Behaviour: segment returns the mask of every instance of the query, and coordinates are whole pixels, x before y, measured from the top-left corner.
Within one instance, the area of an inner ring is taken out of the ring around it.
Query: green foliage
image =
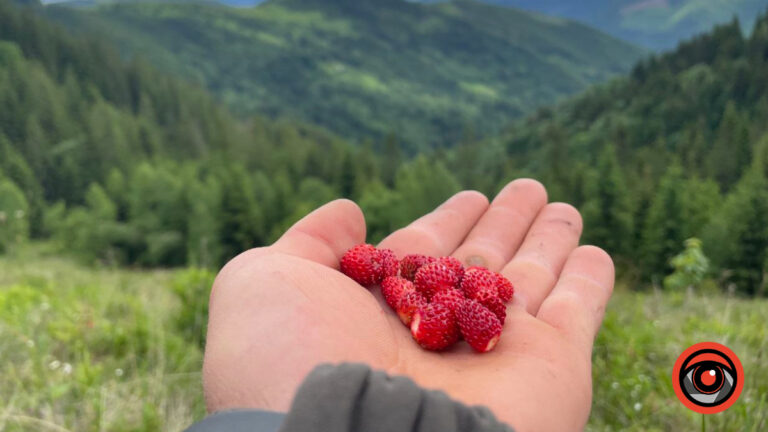
[[[377,178],[382,163],[368,147],[357,149],[317,128],[286,121],[268,121],[255,117],[245,124],[218,107],[204,92],[161,75],[140,62],[124,63],[113,50],[89,38],[74,37],[26,9],[18,9],[0,0],[0,171],[20,188],[28,203],[24,219],[35,236],[52,235],[63,249],[77,254],[86,261],[147,266],[216,266],[249,247],[264,245],[313,208],[339,196],[358,197],[366,183]],[[398,169],[399,156],[387,161],[387,169]]]
[[[765,216],[768,212],[768,184],[761,170],[751,169],[745,175],[713,218],[705,238],[705,245],[707,252],[716,264],[725,270],[726,281],[734,284],[738,290],[750,295],[764,292],[765,278],[768,253],[768,226],[765,222]]]
[[[738,179],[744,167],[748,165],[751,158],[751,149],[749,137],[749,125],[745,116],[737,112],[733,103],[729,101],[717,130],[715,143],[708,155],[708,170],[717,182],[727,188],[734,184]]]
[[[699,430],[702,416],[684,407],[677,399],[672,389],[671,370],[676,358],[689,346],[702,341],[713,341],[726,344],[737,353],[746,370],[744,390],[737,403],[722,415],[707,416],[707,430],[728,431],[760,431],[768,427],[768,400],[762,396],[768,389],[765,378],[768,371],[759,356],[752,354],[766,348],[766,332],[763,322],[766,299],[750,300],[713,293],[701,293],[698,287],[690,293],[675,291],[648,293],[631,293],[618,287],[608,307],[602,328],[595,342],[593,358],[593,404],[587,431],[616,431]]]
[[[685,248],[682,252],[671,259],[670,263],[675,271],[664,279],[664,288],[672,290],[679,290],[691,288],[698,286],[706,275],[709,269],[709,259],[703,254],[701,240],[694,238],[690,238],[685,241]]]
[[[401,218],[400,214],[403,203],[403,199],[401,195],[385,186],[379,182],[373,182],[368,185],[362,193],[359,200],[359,204],[365,216],[367,223],[367,234],[369,242],[377,242],[381,240],[396,229],[401,227],[398,223]]]
[[[668,264],[669,260],[678,250],[679,246],[687,237],[687,227],[685,226],[684,213],[683,182],[682,170],[679,165],[672,165],[660,182],[655,195],[651,202],[643,231],[640,248],[646,272],[650,275],[657,276],[664,276],[669,270]]]
[[[394,190],[401,198],[396,224],[401,226],[430,211],[451,195],[460,190],[460,186],[453,176],[442,163],[431,161],[425,157],[420,156],[402,166],[396,175]]]
[[[768,131],[763,121],[768,115],[767,19],[763,16],[747,38],[733,22],[682,44],[676,51],[640,62],[629,77],[612,81],[514,124],[499,138],[477,139],[475,130],[490,131],[452,115],[451,127],[460,132],[459,145],[407,158],[403,147],[414,146],[374,125],[404,125],[384,115],[354,126],[383,138],[353,146],[317,128],[286,120],[236,120],[203,92],[158,73],[138,60],[125,64],[113,50],[88,38],[70,36],[33,13],[18,10],[0,0],[0,141],[0,170],[22,191],[28,202],[30,232],[37,236],[51,235],[63,249],[76,253],[87,262],[134,265],[216,267],[247,248],[269,244],[300,217],[333,198],[348,197],[362,204],[372,242],[427,212],[461,188],[474,188],[490,196],[515,177],[531,176],[545,180],[552,200],[565,200],[583,209],[586,241],[605,247],[615,256],[623,274],[659,282],[673,270],[667,265],[687,237],[703,238],[715,280],[736,284],[742,293],[761,293],[766,259],[760,216],[762,189],[742,174],[753,158],[751,171],[768,173]],[[381,6],[348,2],[330,11],[325,3],[283,0],[250,10],[232,10],[209,5],[214,21],[196,44],[216,44],[204,38],[222,32],[242,35],[250,21],[264,25],[230,44],[239,50],[252,36],[273,45],[288,27],[293,31],[285,46],[328,53],[343,48],[345,56],[355,52],[348,44],[362,33],[361,47],[371,42],[379,26],[404,25],[415,15],[432,11],[437,23],[484,22],[482,33],[520,17],[513,11],[494,17],[485,6],[462,2],[426,7],[394,1]],[[410,88],[403,96],[394,82],[370,71],[389,73],[399,62],[385,56],[374,60],[367,55],[400,47],[403,62],[413,60],[397,38],[380,47],[370,47],[343,84],[365,88],[330,94],[353,98],[374,93],[375,106],[385,107],[389,96],[413,108],[428,98]],[[138,23],[152,23],[148,36],[170,20],[187,29],[204,24],[187,12],[192,5],[135,3],[98,7],[86,12],[52,7],[49,12],[92,22],[131,19],[131,26],[115,26],[118,37]],[[449,62],[443,70],[477,98],[490,96],[495,87],[467,75]],[[307,76],[292,82],[309,85],[337,65],[307,63],[267,77]],[[386,20],[364,31],[357,27],[360,12],[388,10],[403,22]],[[399,107],[397,113],[444,132],[451,129]],[[284,47],[252,58],[257,63],[289,51]],[[309,103],[293,103],[292,108],[326,114]],[[538,21],[517,29],[521,34],[544,25]],[[355,119],[346,112],[334,112],[334,119]],[[352,113],[367,116],[365,109],[355,104]],[[540,40],[530,40],[531,46],[544,50]],[[248,100],[269,103],[271,95]],[[316,47],[331,40],[339,46]],[[430,36],[439,26],[422,29]],[[424,144],[441,136],[430,133]],[[466,107],[454,99],[452,109]],[[179,60],[190,54],[181,48]]]
[[[573,22],[554,22],[517,10],[493,7],[470,0],[433,5],[422,5],[402,0],[389,1],[329,2],[297,0],[276,0],[251,8],[229,8],[210,2],[118,2],[85,9],[49,5],[44,13],[78,31],[89,31],[114,42],[127,52],[143,56],[160,68],[205,85],[237,113],[292,117],[327,127],[345,137],[361,139],[398,135],[412,151],[459,142],[466,125],[474,125],[477,132],[487,136],[498,131],[512,118],[623,71],[644,54],[642,50]]]
[[[210,270],[193,268],[177,273],[171,283],[171,289],[178,299],[181,305],[176,317],[178,332],[183,336],[185,340],[195,342],[201,349],[205,346],[208,315],[209,298],[215,275]]]
[[[624,255],[629,251],[633,224],[631,202],[621,169],[612,146],[607,146],[599,157],[596,169],[588,179],[584,196],[588,197],[586,202],[581,208],[586,229],[585,242],[599,244],[610,253]]]
[[[148,273],[133,271],[84,268],[70,261],[41,256],[40,249],[25,247],[17,255],[0,258],[0,398],[4,403],[3,429],[10,432],[59,429],[95,432],[102,430],[147,432],[159,430],[180,431],[205,412],[200,383],[202,353],[192,334],[178,330],[175,318],[182,313],[173,291],[188,282],[192,292],[196,279],[159,271]]]
[[[545,181],[552,200],[564,200],[581,207],[585,221],[584,239],[610,250],[622,267],[625,275],[637,275],[640,279],[661,281],[671,270],[667,265],[686,238],[702,237],[707,255],[712,257],[712,269],[718,281],[728,281],[736,260],[727,265],[718,255],[729,255],[714,238],[723,239],[737,248],[746,247],[747,237],[727,238],[727,224],[711,222],[720,213],[743,210],[724,210],[751,164],[768,174],[768,145],[765,119],[768,114],[768,64],[764,61],[768,46],[768,20],[763,16],[758,19],[752,34],[744,37],[737,23],[729,23],[681,44],[677,50],[641,61],[629,76],[591,89],[579,96],[550,108],[541,109],[525,120],[514,123],[504,135],[472,144],[473,154],[469,158],[461,147],[445,156],[449,171],[466,179],[464,160],[472,161],[472,173],[483,173],[496,178],[496,185],[518,175],[530,175]],[[757,280],[757,261],[764,252],[753,250],[750,283]],[[610,143],[616,156],[610,158],[605,143]],[[755,225],[758,238],[761,229]]]
[[[28,237],[29,232],[28,213],[28,203],[23,193],[12,181],[3,178],[0,173],[0,254],[14,246],[25,241]]]

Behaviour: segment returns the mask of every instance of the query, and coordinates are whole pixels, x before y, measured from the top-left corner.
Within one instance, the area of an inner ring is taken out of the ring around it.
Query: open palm
[[[401,258],[410,252],[436,256],[453,255],[468,265],[483,265],[508,277],[516,288],[515,298],[508,308],[504,332],[495,350],[477,355],[464,343],[443,352],[424,351],[412,339],[409,331],[383,301],[378,288],[364,288],[338,271],[339,259],[348,248],[365,241],[365,223],[360,209],[350,201],[338,200],[321,207],[294,225],[272,246],[249,250],[229,262],[218,276],[212,292],[204,371],[206,400],[210,411],[238,408],[256,408],[287,411],[298,386],[311,369],[322,362],[361,362],[393,374],[407,375],[426,388],[441,389],[460,402],[487,405],[499,418],[521,431],[564,431],[584,428],[591,406],[591,346],[613,286],[613,265],[608,254],[592,246],[577,247],[581,231],[581,219],[574,207],[558,203],[548,204],[545,190],[537,181],[522,179],[508,184],[490,204],[481,193],[461,192],[433,211],[387,237],[379,246],[392,249]]]

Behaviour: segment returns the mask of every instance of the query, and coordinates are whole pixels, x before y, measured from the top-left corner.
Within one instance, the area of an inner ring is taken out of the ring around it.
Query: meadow
[[[214,273],[202,269],[138,270],[85,265],[65,257],[45,243],[23,246],[0,258],[0,431],[14,432],[23,431],[179,431],[205,415],[200,374],[207,293]],[[738,402],[727,412],[707,417],[707,431],[761,431],[768,428],[768,369],[764,361],[768,338],[765,323],[768,300],[748,300],[706,288],[677,292],[656,290],[634,291],[620,283],[612,300],[594,352],[594,398],[592,415],[587,431],[638,430],[700,430],[702,418],[682,406],[674,397],[670,376],[672,364],[682,350],[695,342],[710,340],[726,344],[741,357],[746,375],[744,390]]]

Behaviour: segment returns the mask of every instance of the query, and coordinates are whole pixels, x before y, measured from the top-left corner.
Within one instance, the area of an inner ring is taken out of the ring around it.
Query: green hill
[[[581,208],[585,221],[585,241],[606,247],[624,267],[624,274],[660,284],[673,269],[669,260],[682,250],[686,238],[701,237],[705,253],[712,259],[710,271],[724,283],[750,294],[766,293],[768,262],[768,228],[764,222],[768,207],[768,79],[768,15],[761,16],[751,35],[744,37],[736,20],[686,42],[674,51],[639,63],[629,76],[592,88],[580,96],[541,111],[512,125],[507,133],[494,139],[464,144],[447,157],[449,169],[463,185],[488,191],[512,176],[532,175],[544,181],[552,199],[570,202]]]
[[[750,30],[756,16],[766,10],[767,3],[763,0],[736,0],[726,1],[718,0],[590,0],[574,1],[570,0],[482,0],[486,3],[518,8],[580,21],[621,39],[657,50],[673,48],[681,41],[711,29],[714,25],[728,22],[735,16],[739,17],[746,30]],[[422,0],[428,2],[434,0]]]
[[[0,253],[12,249],[27,237],[56,236],[65,251],[83,254],[84,259],[148,265],[178,265],[188,262],[217,263],[248,247],[265,242],[312,207],[335,196],[351,194],[357,174],[365,172],[365,179],[378,173],[360,160],[370,160],[369,148],[356,149],[319,128],[286,121],[269,121],[255,117],[242,122],[216,103],[206,91],[180,82],[140,62],[124,63],[115,50],[93,38],[74,37],[39,16],[35,11],[0,0]],[[347,163],[353,158],[359,161],[355,166]]]
[[[88,8],[46,7],[48,15],[77,30],[92,32],[117,43],[126,53],[139,54],[161,68],[205,85],[237,112],[291,117],[327,127],[343,136],[362,138],[397,134],[414,149],[455,143],[468,128],[483,136],[496,132],[511,119],[626,70],[645,52],[577,23],[464,0],[448,4],[424,5],[398,0],[274,0],[250,9],[238,9],[210,3],[121,3]]]

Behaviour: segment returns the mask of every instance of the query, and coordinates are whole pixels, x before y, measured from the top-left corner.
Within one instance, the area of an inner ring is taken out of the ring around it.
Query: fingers
[[[518,179],[506,185],[493,201],[489,208],[471,231],[464,242],[453,254],[457,258],[467,266],[479,265],[498,272],[513,256],[522,242],[527,232],[537,215],[547,202],[547,194],[545,188],[539,182],[529,179]]]
[[[562,203],[552,203],[544,207],[537,216],[518,251],[510,262],[502,269],[502,273],[512,282],[515,288],[514,302],[523,307],[530,313],[535,315],[542,302],[553,288],[568,256],[577,247],[582,228],[582,221],[579,212],[572,206]]]
[[[270,249],[311,260],[330,267],[338,268],[340,259],[347,250],[357,244],[365,242],[366,228],[363,214],[359,207],[352,201],[342,199],[331,202],[317,209],[293,225]]]
[[[396,231],[382,241],[379,247],[392,249],[400,258],[407,254],[417,253],[434,256],[442,256],[451,254],[464,239],[468,233],[488,207],[488,200],[483,194],[473,191],[464,191],[456,194],[432,212],[418,219],[406,227]]]
[[[566,263],[556,286],[541,306],[537,317],[563,332],[570,339],[591,354],[592,344],[602,321],[606,305],[611,295],[614,284],[614,265],[609,255],[601,249],[593,246],[582,246],[572,252]]]

